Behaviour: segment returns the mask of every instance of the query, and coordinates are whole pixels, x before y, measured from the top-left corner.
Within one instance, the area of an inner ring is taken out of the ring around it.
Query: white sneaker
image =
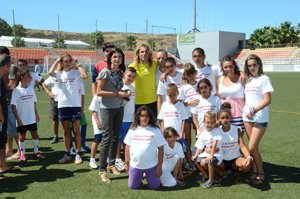
[[[81,156],[78,154],[76,154],[75,157],[75,164],[77,165],[82,163],[83,162]]]
[[[115,165],[118,170],[119,172],[120,170],[120,172],[124,170],[125,165],[123,161],[121,160],[123,159],[116,159],[115,161]]]
[[[94,158],[91,158],[89,164],[92,169],[97,169],[98,167],[96,162]]]

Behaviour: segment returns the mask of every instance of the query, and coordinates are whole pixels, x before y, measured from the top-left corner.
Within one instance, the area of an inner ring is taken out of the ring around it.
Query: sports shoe
[[[209,181],[205,182],[202,186],[203,188],[208,189],[213,187],[213,182]]]
[[[65,164],[70,162],[71,161],[71,157],[68,155],[66,154],[62,157],[64,158],[62,158],[57,162],[60,164]]]
[[[71,147],[70,151],[70,155],[76,155],[76,151],[75,151],[74,147]]]
[[[50,142],[52,144],[58,143],[59,142],[59,138],[54,136]]]
[[[92,152],[91,151],[91,149],[87,146],[82,146],[81,148],[81,152],[88,153]]]
[[[19,158],[20,162],[25,162],[26,161],[26,157],[25,154],[21,154],[20,156],[20,160]]]
[[[75,164],[78,165],[82,163],[83,162],[81,156],[78,154],[76,154],[75,157]]]
[[[40,152],[33,154],[33,158],[36,159],[45,159],[46,157]]]
[[[89,164],[92,169],[97,169],[98,167],[96,162],[94,158],[91,158]]]
[[[120,172],[124,170],[125,165],[123,161],[121,160],[123,159],[116,159],[115,164],[115,165],[118,170],[119,172],[120,170]]]

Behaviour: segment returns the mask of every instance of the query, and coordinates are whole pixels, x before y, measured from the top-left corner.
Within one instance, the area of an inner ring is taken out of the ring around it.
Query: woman
[[[226,56],[222,58],[221,63],[221,69],[224,75],[220,77],[217,82],[217,93],[220,97],[222,102],[222,104],[226,102],[230,104],[231,109],[231,119],[230,123],[237,126],[242,128],[243,132],[245,130],[244,128],[244,124],[242,118],[242,113],[244,106],[245,102],[244,91],[244,85],[241,81],[241,73],[238,66],[233,58],[229,56]]]
[[[245,66],[244,70],[249,79],[245,86],[245,106],[243,112],[243,117],[244,123],[249,140],[249,149],[254,161],[253,164],[253,174],[249,180],[251,182],[255,184],[261,184],[264,182],[265,178],[262,159],[261,155],[259,151],[259,144],[266,130],[268,124],[269,118],[269,106],[271,102],[271,93],[273,92],[273,88],[271,84],[270,78],[263,74],[263,67],[261,59],[257,55],[251,54],[245,61]]]
[[[136,92],[135,106],[135,110],[137,110],[140,106],[145,105],[149,107],[152,111],[154,114],[156,118],[157,114],[157,109],[156,82],[156,75],[157,61],[152,59],[152,52],[149,46],[145,44],[142,44],[136,48],[134,62],[129,65],[129,67],[132,67],[136,69],[136,77],[134,83],[135,88]]]
[[[119,133],[121,126],[123,118],[123,114],[124,110],[122,106],[122,98],[126,97],[130,97],[131,93],[121,91],[123,84],[122,77],[123,79],[123,73],[125,70],[125,66],[124,62],[125,58],[124,54],[121,49],[116,48],[111,51],[108,56],[107,64],[107,68],[103,69],[99,74],[97,78],[97,95],[102,97],[100,104],[100,114],[102,122],[102,139],[100,147],[100,163],[99,174],[102,181],[107,184],[112,182],[107,176],[106,170],[108,165],[109,171],[116,175],[120,175],[120,172],[116,169],[115,165],[115,161],[118,141]],[[107,157],[109,159],[108,164],[107,161]]]

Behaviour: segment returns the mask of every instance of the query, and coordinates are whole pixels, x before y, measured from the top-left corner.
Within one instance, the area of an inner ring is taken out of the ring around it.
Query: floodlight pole
[[[193,29],[188,32],[188,33],[192,33],[201,32],[197,29],[196,24],[196,0],[194,0],[194,10],[193,8],[194,12],[194,25]]]

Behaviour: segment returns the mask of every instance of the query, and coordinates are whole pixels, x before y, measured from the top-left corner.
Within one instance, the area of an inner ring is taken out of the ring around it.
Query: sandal
[[[182,187],[186,185],[185,184],[183,181],[177,180],[176,179],[177,185],[178,187]]]
[[[112,181],[107,177],[107,173],[105,171],[103,172],[100,171],[99,174],[99,176],[102,182],[106,184],[111,184]]]
[[[260,185],[264,183],[265,181],[265,174],[263,173],[258,173],[257,177],[251,182],[256,185]]]
[[[121,175],[120,170],[119,172],[115,165],[110,165],[112,166],[108,166],[107,168],[109,171],[109,172],[114,174],[115,175],[120,176]]]
[[[20,171],[22,169],[18,166],[10,166],[8,167],[3,171],[0,172],[0,174],[8,173],[12,173]]]

